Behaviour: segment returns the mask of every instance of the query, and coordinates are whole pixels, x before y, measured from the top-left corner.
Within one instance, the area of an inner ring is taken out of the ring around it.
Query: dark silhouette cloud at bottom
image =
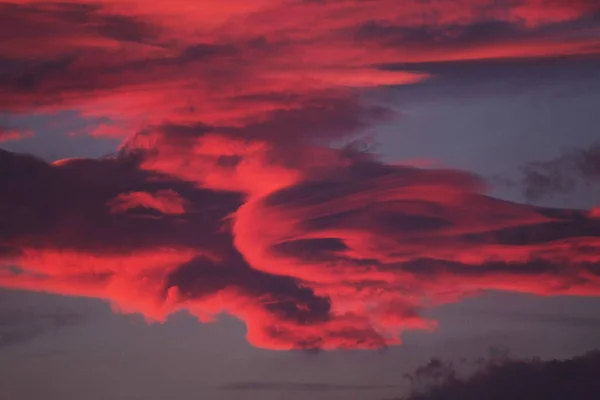
[[[492,357],[479,363],[479,367],[476,372],[465,377],[461,375],[459,370],[455,364],[432,359],[427,365],[406,376],[414,385],[410,394],[396,400],[477,400],[481,399],[496,400],[594,400],[600,398],[600,350],[594,350],[586,354],[565,360],[516,359],[506,356]]]

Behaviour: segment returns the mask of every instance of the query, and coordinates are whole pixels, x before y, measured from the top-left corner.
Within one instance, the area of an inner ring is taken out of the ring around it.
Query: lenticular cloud
[[[600,42],[590,34],[587,15],[598,10],[589,2],[520,1],[499,10],[488,0],[433,3],[347,0],[336,2],[283,1],[279,0],[215,2],[187,1],[84,0],[64,2],[0,2],[0,32],[15,39],[0,45],[0,108],[9,114],[50,113],[75,109],[82,118],[100,118],[109,122],[91,133],[123,137],[116,155],[99,159],[67,159],[50,163],[30,155],[0,151],[0,281],[2,287],[98,298],[110,302],[117,311],[144,315],[158,322],[183,309],[206,322],[225,312],[245,322],[248,340],[256,346],[274,349],[378,348],[399,344],[402,331],[435,329],[437,323],[422,316],[423,309],[477,295],[486,290],[501,290],[541,295],[600,296],[600,220],[595,212],[541,208],[490,198],[481,179],[464,171],[384,164],[376,155],[352,146],[332,146],[333,141],[350,141],[376,124],[396,117],[390,107],[370,101],[362,95],[384,86],[414,84],[430,78],[426,73],[402,71],[389,65],[490,58],[592,55]]]

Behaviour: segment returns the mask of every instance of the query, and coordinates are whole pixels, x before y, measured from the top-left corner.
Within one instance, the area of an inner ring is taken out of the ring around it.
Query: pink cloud
[[[0,143],[5,142],[13,141],[17,141],[33,137],[33,132],[28,130],[6,129],[0,128]]]
[[[267,0],[226,2],[179,0],[171,2],[120,0],[54,2],[20,1],[1,5],[6,20],[0,30],[15,39],[0,46],[4,74],[0,78],[0,110],[11,113],[76,110],[84,116],[113,123],[84,128],[87,134],[124,138],[115,156],[101,159],[68,159],[49,164],[30,156],[0,151],[0,224],[0,265],[19,265],[19,274],[7,268],[0,270],[0,286],[104,299],[121,312],[138,312],[158,322],[183,309],[205,322],[224,312],[244,321],[250,343],[272,349],[315,348],[378,348],[401,343],[402,331],[435,329],[437,323],[424,317],[423,309],[493,290],[549,295],[599,296],[600,292],[600,221],[584,210],[554,210],[501,201],[488,196],[480,179],[464,171],[386,164],[364,149],[329,147],[333,140],[352,140],[375,124],[396,117],[390,107],[370,101],[364,94],[381,87],[416,84],[431,78],[428,74],[389,67],[394,64],[483,59],[536,58],[597,54],[600,42],[584,18],[598,8],[588,2],[520,1],[500,6],[489,0],[433,2],[391,0],[319,2]]]

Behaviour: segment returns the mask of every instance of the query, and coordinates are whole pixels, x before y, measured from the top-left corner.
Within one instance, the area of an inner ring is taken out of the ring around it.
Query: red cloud
[[[165,214],[169,214],[176,215],[185,213],[185,203],[177,193],[171,190],[163,190],[155,193],[137,192],[133,192],[121,194],[108,203],[112,213],[119,213],[126,212],[131,209],[140,208],[153,209]]]
[[[33,136],[33,132],[26,130],[26,131],[14,129],[7,129],[0,127],[0,143],[4,142],[13,141],[18,141],[24,139],[29,138]]]
[[[10,189],[1,204],[3,211],[2,256],[4,265],[19,265],[19,273],[7,270],[0,277],[2,286],[106,299],[122,312],[141,312],[150,319],[161,320],[174,311],[185,309],[205,321],[224,311],[245,321],[250,342],[258,346],[277,349],[306,348],[375,348],[400,343],[399,334],[406,329],[433,329],[436,323],[421,316],[420,310],[438,304],[457,301],[489,289],[525,292],[543,295],[600,295],[600,222],[581,211],[545,209],[499,201],[479,193],[481,185],[477,178],[459,171],[383,165],[367,154],[312,147],[297,148],[295,157],[269,142],[252,141],[241,144],[237,138],[204,134],[187,139],[174,153],[164,144],[146,151],[132,148],[116,158],[100,160],[73,160],[49,165],[28,157],[2,153],[3,187]],[[10,179],[15,170],[26,171],[25,180]],[[237,158],[224,161],[219,154]]]
[[[4,79],[0,79],[0,107],[16,111],[77,109],[86,114],[115,117],[129,128],[171,122],[244,125],[263,120],[272,112],[302,109],[317,99],[349,95],[349,88],[413,83],[428,78],[424,73],[383,70],[380,65],[496,58],[517,58],[597,54],[599,41],[588,16],[599,8],[589,1],[568,2],[525,0],[498,5],[492,0],[462,0],[458,2],[423,2],[415,0],[399,3],[395,0],[319,2],[268,0],[251,2],[237,1],[218,6],[212,2],[181,0],[167,4],[129,0],[46,2],[20,0],[15,3],[2,3],[5,35],[11,38],[0,51]]]
[[[600,295],[600,221],[585,211],[545,209],[500,201],[486,196],[480,179],[462,171],[386,165],[372,155],[352,148],[334,149],[327,146],[332,140],[349,139],[382,120],[393,118],[393,111],[362,94],[380,86],[414,84],[429,78],[427,74],[395,70],[388,65],[489,58],[567,56],[597,53],[599,43],[586,16],[598,8],[582,0],[568,7],[553,1],[518,1],[498,6],[491,0],[436,2],[382,0],[325,2],[265,0],[216,2],[184,0],[168,2],[107,0],[89,1],[0,3],[6,35],[14,39],[0,46],[0,109],[10,113],[71,110],[112,123],[85,132],[116,135],[131,130],[116,156],[97,160],[71,159],[48,164],[29,156],[0,151],[0,282],[1,286],[105,299],[120,311],[141,313],[154,321],[184,308],[205,322],[223,312],[245,321],[249,342],[265,348],[377,348],[399,343],[402,330],[435,328],[436,323],[422,316],[422,309],[494,289],[548,295]]]

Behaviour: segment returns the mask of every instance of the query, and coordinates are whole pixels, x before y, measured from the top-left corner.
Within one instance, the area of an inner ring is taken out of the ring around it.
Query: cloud
[[[21,0],[15,3],[2,3],[5,35],[11,38],[0,50],[0,93],[0,107],[12,111],[80,109],[88,115],[111,116],[138,128],[145,123],[184,122],[243,124],[264,121],[270,113],[302,109],[314,99],[326,99],[332,94],[350,96],[348,89],[410,84],[427,79],[428,75],[416,72],[382,70],[379,65],[487,59],[540,58],[598,53],[599,40],[594,33],[597,6],[585,1],[571,2],[568,7],[553,1],[525,0],[501,6],[490,0],[461,0],[456,7],[442,2],[428,3],[412,0],[401,5],[392,0],[324,2],[265,0],[248,5],[238,1],[217,7],[204,7],[196,1],[180,0],[171,5],[143,4],[127,0],[54,2]]]
[[[509,180],[508,184],[523,186],[523,194],[529,200],[533,201],[553,195],[568,193],[578,186],[585,183],[590,184],[597,183],[600,178],[600,144],[593,144],[586,148],[570,150],[553,159],[542,161],[531,162],[521,167],[521,176],[518,181]]]
[[[9,195],[3,198],[3,262],[19,265],[20,271],[5,270],[0,279],[2,286],[106,299],[123,312],[140,312],[153,320],[164,320],[169,314],[184,308],[205,322],[224,312],[245,321],[248,340],[258,346],[276,349],[378,348],[400,343],[399,334],[406,330],[435,328],[436,323],[422,316],[421,310],[493,289],[547,295],[599,295],[598,255],[600,221],[589,217],[585,211],[544,209],[501,201],[483,195],[480,179],[461,171],[385,165],[368,153],[304,145],[295,148],[295,157],[281,157],[278,143],[204,133],[192,137],[162,136],[161,146],[130,147],[113,157],[95,160],[75,159],[48,164],[29,156],[1,152],[2,182]],[[234,162],[223,162],[222,157],[236,157]]]
[[[111,208],[111,212],[116,213],[126,212],[131,209],[140,208],[149,210],[153,209],[164,214],[171,214],[176,215],[185,213],[185,205],[183,201],[176,192],[169,190],[162,190],[155,193],[139,192],[132,192],[119,195],[108,204]]]
[[[321,2],[265,0],[251,2],[232,0],[219,6],[207,1],[141,2],[125,0],[51,2],[22,0],[1,5],[11,19],[2,28],[12,40],[0,48],[0,109],[10,115],[75,111],[89,123],[73,134],[120,136],[124,139],[113,157],[69,159],[48,163],[29,155],[0,151],[0,266],[0,286],[104,299],[120,312],[140,313],[158,322],[183,309],[207,323],[223,312],[245,321],[248,341],[257,346],[274,349],[378,348],[399,344],[404,330],[435,330],[436,322],[423,317],[423,310],[493,289],[547,295],[597,296],[600,292],[599,259],[600,221],[585,210],[552,210],[496,200],[487,196],[481,179],[463,171],[388,165],[354,143],[378,123],[397,117],[389,105],[377,103],[370,94],[381,87],[418,85],[440,72],[431,65],[452,61],[523,58],[542,61],[549,57],[597,56],[600,43],[590,24],[598,7],[582,0],[566,6],[553,1],[524,0],[500,7],[488,0],[453,3],[391,0]]]
[[[518,360],[509,358],[491,359],[487,361],[473,374],[465,378],[460,376],[460,371],[453,364],[435,360],[408,376],[416,385],[416,391],[402,399],[409,400],[478,399],[484,397],[494,400],[542,398],[551,400],[568,398],[580,400],[596,399],[600,394],[600,385],[596,377],[600,372],[600,355],[598,350],[572,359],[543,361],[538,359],[530,360]]]
[[[0,35],[11,39],[2,43],[0,47],[0,54],[26,58],[40,56],[52,56],[58,52],[65,52],[86,49],[115,47],[120,43],[134,42],[139,43],[155,41],[158,36],[158,29],[152,24],[132,15],[116,14],[106,11],[100,4],[67,2],[1,2],[0,7]],[[49,46],[38,46],[40,38]]]
[[[538,51],[561,52],[562,41],[593,32],[597,23],[596,18],[586,14],[572,19],[558,20],[529,24],[521,17],[514,15],[503,19],[499,13],[492,17],[480,19],[461,19],[444,24],[435,25],[433,24],[417,25],[375,20],[366,22],[357,29],[355,36],[359,42],[366,42],[389,46],[396,45],[412,49],[425,48],[422,61],[433,61],[438,54],[444,54],[447,58],[456,60],[467,59],[483,59],[506,58],[509,53],[516,55],[524,51],[530,56],[541,55]],[[458,57],[449,54],[453,51],[459,53]],[[540,49],[534,50],[533,45],[538,45]]]
[[[12,129],[0,127],[0,143],[5,142],[22,140],[23,139],[29,138],[33,136],[33,132],[26,130],[22,130]]]

